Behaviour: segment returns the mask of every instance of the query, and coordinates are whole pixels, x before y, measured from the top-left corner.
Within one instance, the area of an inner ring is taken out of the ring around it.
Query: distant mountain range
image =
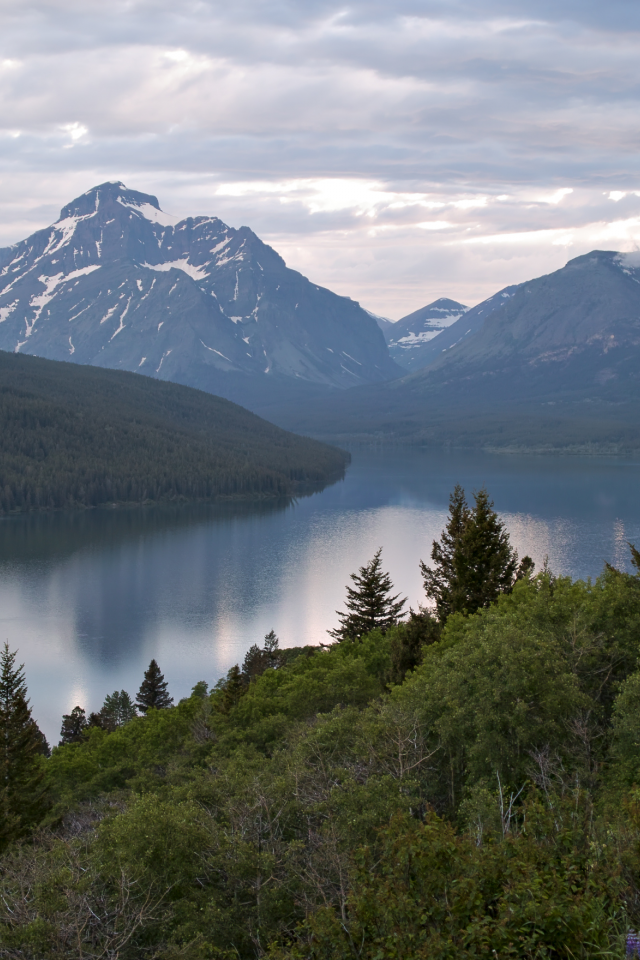
[[[287,266],[281,257],[246,227],[233,229],[214,216],[176,219],[161,211],[156,197],[128,189],[120,182],[109,182],[93,188],[64,207],[58,221],[14,246],[0,250],[0,349],[136,372],[197,387],[235,399],[268,393],[274,383],[288,397],[287,388],[302,384],[321,392],[391,379],[402,373],[390,357],[382,334],[375,320],[355,302],[314,284]]]
[[[414,371],[430,363],[435,356],[440,352],[433,342],[436,337],[440,345],[440,334],[466,314],[469,308],[456,301],[445,298],[441,298],[391,324],[387,320],[387,325],[382,328],[388,343],[390,355],[398,364],[406,369]]]
[[[337,405],[328,400],[307,411],[282,412],[276,420],[292,428],[332,437],[421,442],[428,441],[515,448],[573,447],[587,449],[591,443],[614,450],[640,449],[640,254],[596,251],[572,260],[557,272],[505,289],[469,311],[430,342],[437,350],[429,366],[394,382],[348,391]]]
[[[383,438],[405,442],[440,442],[518,448],[607,444],[614,450],[640,448],[640,255],[598,250],[572,260],[560,271],[504,289],[472,308],[442,297],[395,323],[364,310],[357,303],[314,284],[286,265],[280,256],[246,227],[235,230],[213,216],[176,220],[162,212],[155,197],[126,189],[122,183],[105,183],[66,205],[58,222],[0,253],[0,349],[139,373],[195,387],[231,399],[292,430],[336,440]]]

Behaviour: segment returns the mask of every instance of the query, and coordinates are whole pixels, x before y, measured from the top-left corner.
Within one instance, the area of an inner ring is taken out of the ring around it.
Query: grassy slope
[[[0,433],[1,437],[0,512],[104,503],[290,495],[306,486],[323,484],[341,476],[347,455],[317,442],[287,433],[232,403],[197,390],[132,374],[0,352]]]

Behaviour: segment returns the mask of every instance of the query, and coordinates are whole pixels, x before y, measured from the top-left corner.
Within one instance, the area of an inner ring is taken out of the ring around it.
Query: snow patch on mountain
[[[384,339],[372,319],[356,303],[313,284],[287,266],[280,256],[246,227],[234,229],[215,217],[188,217],[179,221],[161,210],[156,197],[128,189],[121,182],[101,184],[65,205],[56,224],[0,252],[0,349],[25,351],[31,354],[133,371],[142,365],[147,372],[217,392],[224,386],[229,368],[246,376],[248,385],[258,381],[261,391],[266,367],[272,379],[298,378],[333,388],[398,376],[398,368],[390,361]]]
[[[172,269],[177,269],[181,270],[193,279],[198,280],[206,278],[209,274],[209,271],[205,269],[209,264],[205,264],[199,267],[189,263],[187,259],[182,259],[153,265],[145,262],[139,265],[145,268],[159,272],[166,272]]]
[[[441,331],[440,328],[419,333],[418,334],[412,333],[395,341],[395,344],[403,348],[410,348],[418,344],[428,342],[438,335]]]
[[[0,308],[0,323],[4,322],[15,309],[19,305],[19,300],[17,300],[5,307]]]
[[[129,209],[143,217],[150,222],[157,223],[163,226],[174,226],[180,223],[180,218],[170,215],[148,203],[137,203],[134,201],[128,201],[118,196],[117,200],[122,206]]]

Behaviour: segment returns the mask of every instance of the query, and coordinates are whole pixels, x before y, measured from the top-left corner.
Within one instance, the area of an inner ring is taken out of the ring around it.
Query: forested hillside
[[[232,403],[203,392],[133,374],[0,352],[0,513],[112,503],[287,496],[334,480],[342,475],[349,455],[320,443],[285,432]]]
[[[593,584],[555,576],[547,568],[533,576],[527,557],[518,564],[485,496],[469,511],[459,488],[454,495],[449,529],[423,569],[427,591],[440,602],[434,614],[414,613],[404,623],[383,627],[396,600],[376,558],[355,577],[338,641],[328,649],[298,649],[281,658],[273,634],[210,692],[204,678],[194,677],[194,693],[174,707],[148,708],[153,681],[166,699],[154,660],[137,695],[146,716],[124,720],[113,711],[116,701],[133,715],[132,699],[116,693],[88,725],[65,717],[64,744],[20,774],[41,810],[21,832],[6,791],[0,893],[0,954],[10,958],[109,958],[325,960],[458,960],[462,958],[622,958],[640,923],[640,678],[640,577],[607,567]],[[464,556],[479,561],[461,578],[449,561]],[[362,633],[365,611],[384,628]]]

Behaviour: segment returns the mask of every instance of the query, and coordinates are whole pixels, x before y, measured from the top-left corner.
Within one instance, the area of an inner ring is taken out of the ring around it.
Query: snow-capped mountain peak
[[[446,298],[439,299],[402,318],[390,327],[384,329],[391,355],[400,365],[409,370],[416,370],[426,365],[430,360],[432,351],[425,351],[426,345],[463,316],[470,309],[462,304]]]
[[[10,248],[0,250],[0,348],[109,367],[119,367],[216,390],[218,373],[279,376],[344,387],[398,375],[377,324],[357,303],[315,285],[287,267],[281,257],[246,227],[235,230],[211,215],[179,219],[163,212],[155,196],[128,189],[122,182],[107,182],[95,187],[63,207],[58,221]]]

